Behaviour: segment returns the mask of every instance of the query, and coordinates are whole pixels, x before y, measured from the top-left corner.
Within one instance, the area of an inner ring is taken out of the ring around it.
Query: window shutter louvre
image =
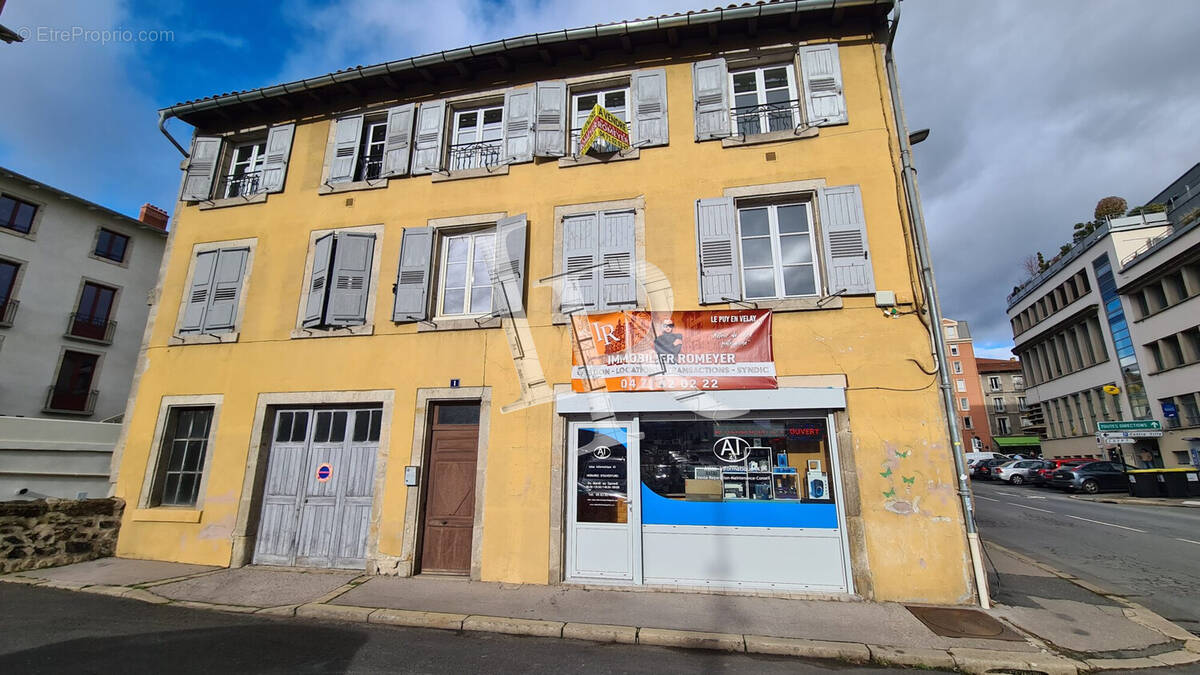
[[[290,123],[269,128],[266,144],[266,152],[262,182],[264,192],[279,192],[283,190],[295,127],[295,123]]]
[[[565,81],[544,81],[536,83],[536,111],[534,125],[535,138],[533,154],[540,157],[563,157],[566,152],[567,89]]]
[[[527,215],[523,214],[501,219],[497,223],[492,275],[493,287],[493,311],[499,311],[506,308],[510,314],[516,315],[523,311],[523,293],[525,289],[527,232]]]
[[[636,306],[637,298],[636,269],[636,237],[635,214],[632,210],[599,213],[599,252],[602,265],[599,269],[600,287],[599,309],[610,311],[630,309]]]
[[[334,234],[328,234],[317,239],[314,244],[314,250],[312,272],[307,288],[306,309],[302,325],[306,327],[320,325],[323,321],[330,271]]]
[[[423,175],[441,169],[442,142],[446,104],[443,99],[422,104],[418,107],[411,175]]]
[[[249,248],[244,248],[220,250],[216,260],[216,269],[212,284],[208,307],[204,319],[203,332],[228,331],[234,328],[237,307],[242,285]]]
[[[212,191],[212,184],[219,157],[221,145],[221,138],[209,136],[196,136],[193,140],[191,151],[187,161],[180,199],[184,201],[201,201],[209,199]]]
[[[804,95],[806,100],[808,123],[813,126],[828,126],[848,123],[848,119],[843,90],[843,82],[837,44],[804,45],[798,49],[798,56],[803,76]]]
[[[197,333],[203,329],[206,310],[207,310],[214,272],[219,251],[213,250],[197,254],[193,267],[193,276],[191,286],[184,300],[186,306],[179,332]]]
[[[669,141],[667,107],[666,75],[664,69],[640,70],[632,74],[631,91],[633,102],[633,125],[631,142],[641,147],[649,147],[667,145]]]
[[[388,109],[384,158],[382,176],[403,176],[408,175],[415,109],[415,104],[410,103]]]
[[[357,162],[364,119],[362,115],[356,115],[335,120],[334,155],[330,163],[328,182],[341,182],[353,180],[354,172]]]
[[[331,325],[360,325],[366,323],[366,314],[374,240],[374,234],[338,233],[335,238],[335,246],[326,313],[327,323]]]
[[[728,95],[728,70],[724,59],[714,59],[693,63],[693,75],[696,141],[724,138],[730,136],[730,119]]]
[[[535,87],[530,87],[508,90],[505,95],[504,110],[504,151],[503,160],[511,163],[528,162],[533,160],[533,122],[535,99]]]
[[[734,199],[729,197],[696,200],[697,243],[698,247],[699,297],[700,304],[719,304],[742,299],[741,277],[737,238],[738,234]]]
[[[874,294],[875,288],[860,189],[858,185],[823,188],[820,195],[820,217],[830,294],[844,289],[847,295]]]
[[[564,217],[562,227],[563,238],[561,271],[567,276],[562,277],[560,299],[560,311],[565,314],[582,308],[598,309],[598,269],[596,265],[598,254],[598,218],[597,213]]]
[[[393,312],[393,321],[398,323],[422,321],[428,318],[428,298],[430,279],[433,237],[433,229],[426,227],[404,229],[400,254]]]

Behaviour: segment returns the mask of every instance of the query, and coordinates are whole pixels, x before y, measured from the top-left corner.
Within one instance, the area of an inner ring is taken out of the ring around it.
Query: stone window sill
[[[111,265],[128,269],[130,256],[127,254],[124,261],[117,261],[97,255],[93,251],[88,257],[101,262]]]
[[[293,330],[289,336],[293,339],[326,338],[373,335],[374,328],[374,324],[362,324],[364,325],[329,328],[298,328]]]
[[[238,206],[243,205],[265,203],[269,194],[265,192],[260,192],[248,197],[236,197],[197,202],[201,211]]]
[[[835,296],[795,298],[780,300],[754,300],[734,301],[728,303],[731,308],[746,309],[754,309],[756,304],[758,309],[767,309],[776,312],[806,311],[840,309],[844,307],[843,296]]]
[[[106,346],[112,345],[112,339],[99,339],[76,335],[75,335],[68,332],[63,335],[64,339],[84,343]]]
[[[477,168],[451,171],[447,173],[432,173],[432,182],[436,183],[459,180],[481,178],[490,176],[509,175],[509,164],[503,164],[498,166]]]
[[[171,338],[170,346],[181,345],[208,344],[235,343],[238,341],[240,335],[239,331],[218,333],[174,334]]]
[[[36,229],[31,229],[30,233],[24,233],[8,227],[0,227],[0,232],[14,237],[26,239],[32,241],[36,241],[35,232],[36,234]]]
[[[189,523],[200,523],[203,510],[166,507],[154,507],[156,508],[138,509],[132,510],[130,520],[136,522],[166,522]]]
[[[806,127],[799,131],[788,129],[772,132],[742,136],[734,136],[723,138],[721,142],[723,148],[755,145],[818,137],[819,133],[819,127]]]
[[[558,159],[558,167],[561,168],[599,164],[605,164],[613,162],[629,160],[637,160],[640,156],[640,148],[635,147],[626,152],[604,153],[608,156],[597,156],[588,154],[577,157],[563,157]]]
[[[499,317],[493,317],[483,322],[477,322],[475,318],[449,319],[436,319],[432,322],[418,322],[418,333],[430,332],[498,328],[502,323]]]
[[[388,188],[390,178],[381,178],[374,180],[350,181],[331,183],[324,183],[318,189],[318,195],[337,194],[348,192]]]

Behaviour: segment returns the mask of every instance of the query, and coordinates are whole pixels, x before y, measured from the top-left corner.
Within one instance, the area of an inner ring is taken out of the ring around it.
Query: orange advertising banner
[[[724,310],[720,311],[689,311],[657,313],[634,311],[572,316],[574,345],[572,361],[572,389],[577,392],[605,390],[612,392],[757,389],[777,389],[777,382],[771,336],[772,315],[770,310]]]

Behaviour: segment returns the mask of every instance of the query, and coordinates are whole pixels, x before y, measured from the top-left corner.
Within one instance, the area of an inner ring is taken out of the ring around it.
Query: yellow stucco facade
[[[702,309],[698,303],[695,202],[739,187],[803,181],[860,186],[876,289],[895,291],[900,316],[887,317],[870,295],[832,298],[823,307],[774,312],[774,353],[779,376],[844,375],[846,383],[841,477],[855,592],[868,599],[963,603],[973,598],[969,558],[946,425],[934,377],[928,329],[917,310],[921,301],[899,174],[898,148],[880,43],[868,34],[838,37],[848,124],[820,128],[817,135],[742,147],[694,141],[692,61],[713,55],[662,51],[649,62],[666,70],[670,145],[642,149],[636,159],[567,167],[544,159],[510,166],[506,174],[445,182],[426,175],[391,179],[386,188],[320,195],[333,117],[341,110],[297,120],[284,189],[263,201],[219,208],[179,203],[120,453],[115,494],[128,502],[117,550],[120,556],[225,566],[245,563],[257,506],[252,466],[259,451],[264,394],[327,392],[329,401],[350,401],[352,392],[387,392],[384,407],[374,517],[367,539],[375,571],[396,573],[406,555],[406,528],[414,527],[403,467],[412,463],[414,430],[422,424],[417,389],[445,388],[455,378],[465,387],[490,391],[478,558],[480,579],[517,583],[556,583],[554,489],[555,406],[550,402],[503,410],[523,396],[506,332],[499,327],[431,331],[417,323],[392,323],[392,293],[403,228],[424,226],[429,220],[493,213],[528,214],[529,250],[524,306],[539,361],[550,386],[570,383],[571,344],[568,326],[553,321],[551,284],[536,282],[554,274],[555,207],[636,199],[644,200],[644,257],[670,280],[675,310]],[[379,266],[369,334],[296,337],[311,231],[382,225],[376,244]],[[208,242],[253,241],[236,341],[182,344],[174,337],[195,248]],[[209,396],[219,401],[200,494],[195,508],[151,507],[147,495],[167,401]],[[471,85],[483,90],[528,84],[535,79],[515,76],[505,83]],[[600,69],[623,72],[629,63]]]

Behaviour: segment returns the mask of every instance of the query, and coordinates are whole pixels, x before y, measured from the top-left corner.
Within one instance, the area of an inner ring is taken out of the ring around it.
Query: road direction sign
[[[1161,424],[1156,420],[1136,420],[1132,421],[1097,422],[1097,431],[1124,431],[1147,430],[1161,430]]]
[[[1097,437],[1097,442],[1100,444],[1132,444],[1136,442],[1136,439],[1127,437],[1113,437],[1105,438]]]
[[[1129,431],[1101,431],[1097,432],[1097,436],[1103,438],[1158,438],[1163,436],[1163,432],[1159,431],[1143,430],[1133,430]]]

